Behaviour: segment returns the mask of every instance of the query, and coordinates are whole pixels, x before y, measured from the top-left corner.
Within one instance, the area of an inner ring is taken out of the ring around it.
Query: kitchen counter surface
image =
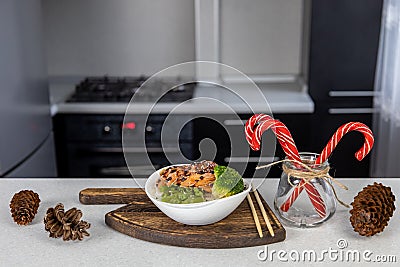
[[[156,244],[132,238],[107,227],[104,222],[104,215],[121,205],[106,205],[92,206],[79,203],[78,196],[79,191],[88,187],[132,187],[136,186],[133,180],[127,179],[0,179],[0,186],[1,190],[0,199],[2,204],[0,208],[1,234],[0,242],[1,246],[0,266],[51,266],[55,265],[66,266],[246,266],[266,266],[272,263],[269,258],[265,261],[260,261],[257,255],[266,246],[234,249],[198,249],[174,247]],[[287,227],[287,237],[284,242],[273,244],[267,246],[269,253],[273,250],[283,250],[289,253],[294,249],[301,253],[305,250],[315,250],[318,256],[325,250],[352,251],[358,250],[361,254],[370,249],[372,254],[367,254],[372,259],[380,255],[395,255],[400,262],[400,247],[399,216],[396,210],[388,226],[383,233],[373,237],[362,237],[353,231],[349,221],[349,210],[339,205],[338,210],[331,220],[318,228],[310,229],[296,229]],[[83,211],[83,219],[93,224],[89,230],[91,236],[81,242],[63,242],[62,240],[49,238],[45,231],[42,221],[47,208],[55,205],[60,202],[64,203],[66,209],[77,207]],[[18,226],[13,222],[9,212],[8,204],[14,193],[23,189],[31,189],[40,194],[41,202],[38,213],[32,224],[27,226]],[[338,189],[339,197],[349,204],[360,189],[376,180],[368,179],[342,179],[341,181],[350,188],[348,192]],[[268,179],[260,188],[260,193],[271,207],[273,203],[273,198],[279,179]],[[400,179],[380,179],[384,184],[391,187],[396,196],[400,196]],[[342,266],[354,266],[353,261],[330,260],[326,253],[326,258],[324,263]],[[279,260],[276,253],[273,260],[273,265],[288,264]],[[308,266],[316,265],[320,266],[320,263],[306,261],[301,263]],[[347,248],[339,249],[337,243],[341,239],[340,244],[348,244]],[[294,263],[286,256],[291,267]],[[360,264],[366,264],[362,258]]]
[[[155,106],[153,112],[158,113],[170,113],[173,109],[175,113],[186,114],[221,114],[232,113],[231,109],[236,113],[269,113],[268,107],[265,103],[264,96],[270,107],[270,110],[274,113],[312,113],[314,110],[314,104],[310,96],[295,84],[289,83],[287,84],[269,84],[268,87],[260,87],[261,91],[236,84],[228,87],[236,88],[234,94],[225,89],[207,86],[200,87],[195,89],[194,99],[187,102],[176,110],[176,104],[160,103]],[[124,114],[127,109],[127,103],[67,103],[63,102],[73,93],[75,87],[74,83],[50,83],[50,94],[51,110],[53,115],[59,113],[78,114]],[[134,108],[130,109],[132,113],[139,114],[147,113],[152,107],[153,103],[136,103]],[[235,95],[236,94],[244,98],[244,101]],[[221,106],[221,102],[227,104]]]

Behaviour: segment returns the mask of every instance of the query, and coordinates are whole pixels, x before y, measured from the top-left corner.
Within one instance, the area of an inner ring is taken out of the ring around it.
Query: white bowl
[[[145,192],[152,202],[165,214],[172,219],[178,222],[189,225],[205,225],[217,222],[225,218],[237,208],[246,197],[251,189],[247,181],[244,180],[245,188],[243,192],[225,198],[209,201],[199,203],[187,204],[173,204],[161,201],[156,198],[156,182],[160,177],[160,169],[153,173],[147,180],[145,186]],[[172,166],[178,166],[177,164]],[[171,167],[168,166],[164,168]]]

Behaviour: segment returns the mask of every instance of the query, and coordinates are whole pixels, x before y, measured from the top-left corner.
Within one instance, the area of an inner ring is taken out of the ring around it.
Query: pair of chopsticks
[[[274,237],[274,231],[271,224],[261,200],[257,190],[253,190],[255,189],[253,187],[252,190],[254,193],[257,202],[259,206],[265,222],[267,226],[268,230],[272,237]],[[251,197],[248,193],[247,197],[252,213],[256,226],[260,238],[264,237],[263,236],[263,234],[260,222]]]

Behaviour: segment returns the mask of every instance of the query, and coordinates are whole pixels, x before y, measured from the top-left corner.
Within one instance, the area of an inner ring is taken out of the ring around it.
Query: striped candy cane
[[[362,123],[358,122],[349,122],[339,127],[335,134],[331,138],[315,162],[315,164],[321,164],[325,162],[329,157],[341,139],[344,135],[351,131],[357,131],[361,132],[364,136],[364,143],[362,147],[355,153],[355,157],[360,161],[369,153],[372,148],[374,143],[374,139],[373,134],[369,127]],[[282,211],[287,211],[296,199],[301,192],[303,188],[302,181],[295,189],[290,196],[281,207]]]
[[[271,119],[267,119],[269,120],[262,121],[258,126],[255,131],[254,135],[253,142],[257,144],[258,148],[260,146],[262,134],[270,128],[275,134],[283,150],[289,159],[302,162],[299,155],[298,150],[289,131],[285,125],[281,122],[277,120]]]
[[[298,152],[297,148],[289,131],[283,123],[279,121],[271,121],[270,120],[261,122],[259,126],[255,132],[255,140],[259,143],[261,139],[262,133],[270,128],[274,131],[285,153],[288,157],[290,159],[301,162],[301,159]],[[291,205],[295,200],[301,192],[303,187],[305,188],[308,195],[316,211],[321,218],[325,217],[326,213],[326,208],[323,200],[321,196],[315,187],[311,184],[301,180],[299,186],[296,186],[292,194],[294,199],[289,199],[291,203],[290,205],[286,204],[281,207],[282,211],[288,211]]]
[[[252,150],[258,151],[260,148],[260,142],[256,142],[254,136],[255,127],[256,128],[257,128],[256,124],[262,121],[269,120],[273,120],[270,116],[263,114],[255,114],[246,122],[245,127],[245,133],[246,139],[250,146]]]
[[[321,218],[324,218],[326,215],[326,208],[323,200],[321,196],[317,190],[312,184],[308,183],[303,180],[301,180],[299,184],[295,187],[290,196],[280,207],[282,211],[287,212],[292,205],[300,194],[302,191],[304,187],[316,211]]]
[[[274,132],[277,138],[280,143],[282,148],[289,159],[301,162],[301,158],[300,157],[296,146],[291,135],[289,130],[281,121],[275,120],[271,117],[267,115],[263,114],[256,114],[249,119],[246,124],[245,128],[246,138],[248,142],[253,150],[260,150],[261,139],[263,132],[270,129]],[[309,198],[320,217],[325,217],[326,213],[326,208],[322,198],[317,190],[313,185],[308,183],[304,183],[302,187],[306,188]],[[255,126],[257,122],[260,125]],[[297,190],[299,195],[301,191]]]
[[[340,141],[343,136],[349,132],[353,131],[357,131],[361,132],[364,136],[364,144],[355,154],[356,159],[360,161],[370,152],[374,143],[374,139],[373,134],[369,127],[362,123],[358,122],[350,122],[345,124],[338,128],[338,129],[335,133],[331,138],[317,159],[315,163],[320,164],[324,162],[328,159],[335,148]]]

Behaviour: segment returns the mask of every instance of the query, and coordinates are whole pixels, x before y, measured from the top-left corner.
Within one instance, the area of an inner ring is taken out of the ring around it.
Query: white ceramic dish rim
[[[145,187],[145,191],[148,197],[154,202],[163,203],[161,204],[177,208],[189,209],[203,207],[209,205],[217,203],[215,202],[227,201],[231,200],[233,198],[238,197],[244,194],[246,194],[246,195],[250,192],[251,188],[249,182],[243,179],[245,186],[245,190],[243,190],[243,192],[227,197],[219,199],[197,203],[183,204],[175,204],[161,201],[156,198],[150,193],[148,189],[150,181],[150,177],[152,177],[156,172],[159,176],[160,171],[167,168],[177,166],[189,165],[187,164],[175,164],[173,165],[167,166],[158,170],[157,170],[152,174],[149,177],[146,182]]]

